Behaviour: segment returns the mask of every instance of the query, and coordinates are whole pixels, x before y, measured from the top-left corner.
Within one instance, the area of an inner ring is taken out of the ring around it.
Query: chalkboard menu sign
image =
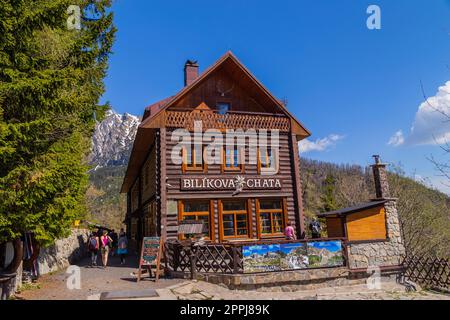
[[[160,237],[144,237],[143,239],[139,266],[138,281],[140,281],[142,268],[145,265],[148,269],[151,276],[151,266],[156,264],[156,280],[159,280],[159,275],[160,261],[162,254],[162,241]]]

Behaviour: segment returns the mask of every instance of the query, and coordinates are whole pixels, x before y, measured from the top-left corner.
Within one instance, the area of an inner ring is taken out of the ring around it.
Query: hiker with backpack
[[[96,233],[92,233],[89,238],[88,243],[88,249],[91,254],[91,266],[97,266],[97,262],[99,245],[99,238],[94,234]]]
[[[100,238],[101,251],[102,257],[103,268],[106,268],[108,260],[110,246],[112,245],[112,241],[113,241],[106,230],[105,231],[104,229],[103,234]]]
[[[311,231],[312,237],[314,239],[321,238],[321,228],[322,230],[320,223],[317,219],[318,218],[313,218],[313,220],[311,221],[309,226]]]
[[[128,244],[128,240],[126,235],[122,228],[120,234],[118,241],[118,246],[117,253],[120,257],[121,265],[125,264],[125,257],[128,252],[127,248]]]

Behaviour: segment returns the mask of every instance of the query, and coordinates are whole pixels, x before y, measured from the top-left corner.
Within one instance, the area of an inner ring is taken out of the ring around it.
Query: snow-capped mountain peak
[[[132,148],[137,129],[141,121],[139,117],[132,115],[128,113],[120,114],[112,110],[108,110],[104,119],[102,122],[97,123],[94,133],[93,138],[92,152],[90,158],[91,165],[95,165],[97,167],[126,165]]]

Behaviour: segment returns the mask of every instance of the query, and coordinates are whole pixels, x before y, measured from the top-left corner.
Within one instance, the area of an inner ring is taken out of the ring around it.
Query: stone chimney
[[[371,165],[373,172],[374,180],[375,184],[376,196],[377,199],[386,199],[390,198],[390,193],[387,175],[386,168],[387,164],[383,163],[381,163],[380,156],[378,155],[374,155],[375,163],[374,165]]]
[[[191,60],[187,60],[185,64],[184,71],[184,85],[187,86],[194,82],[198,77],[199,75],[199,66],[196,61]]]

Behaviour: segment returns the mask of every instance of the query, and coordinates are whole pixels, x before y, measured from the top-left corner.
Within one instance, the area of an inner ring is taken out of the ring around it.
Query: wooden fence
[[[450,289],[450,259],[445,259],[433,257],[425,257],[412,255],[405,258],[403,264],[405,271],[405,278],[417,283],[424,287],[449,291]]]
[[[190,112],[168,111],[165,116],[165,126],[172,128],[185,128],[189,130],[194,130],[194,121],[202,121],[202,126],[203,130],[212,129],[224,130],[225,129],[241,129],[245,130],[262,128],[274,130],[278,130],[282,132],[289,132],[290,128],[290,122],[289,118],[272,116],[232,114],[230,113],[225,114],[209,113],[194,113]]]

